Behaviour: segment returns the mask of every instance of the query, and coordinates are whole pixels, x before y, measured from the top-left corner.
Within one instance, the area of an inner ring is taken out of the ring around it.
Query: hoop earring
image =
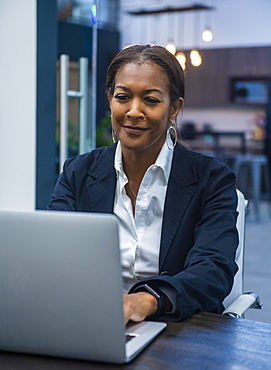
[[[112,140],[114,144],[118,139],[116,134],[114,130],[113,129],[112,127]]]
[[[169,150],[173,150],[177,143],[177,132],[175,127],[171,124],[172,125],[168,128],[166,138],[166,143]],[[170,132],[172,129],[173,133],[171,134]],[[174,141],[173,139],[174,136]]]

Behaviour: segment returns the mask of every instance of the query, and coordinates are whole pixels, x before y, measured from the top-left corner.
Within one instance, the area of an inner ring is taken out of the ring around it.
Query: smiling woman
[[[152,45],[135,45],[121,50],[109,65],[106,84],[111,113],[112,127],[118,142],[108,147],[98,148],[87,154],[78,156],[67,161],[57,183],[48,208],[54,210],[113,213],[118,217],[123,284],[124,320],[142,321],[147,317],[153,319],[173,321],[183,320],[198,311],[223,312],[222,302],[230,292],[236,270],[235,256],[238,240],[236,225],[236,207],[235,174],[225,165],[212,158],[191,151],[179,144],[174,136],[174,122],[183,104],[184,98],[184,73],[176,58],[163,47]]]
[[[142,64],[126,64],[116,75],[116,85],[114,91],[108,96],[112,115],[112,126],[117,136],[122,144],[122,152],[124,164],[127,156],[135,155],[131,151],[135,152],[146,161],[145,168],[141,168],[144,173],[150,165],[154,163],[165,141],[166,133],[170,122],[173,122],[178,112],[182,105],[182,97],[171,104],[167,79],[165,73],[160,66],[149,62]]]

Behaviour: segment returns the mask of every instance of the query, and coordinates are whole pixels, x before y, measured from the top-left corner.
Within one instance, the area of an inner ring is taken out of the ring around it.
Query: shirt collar
[[[162,171],[166,185],[168,182],[171,169],[172,160],[174,151],[169,149],[165,141],[157,158],[155,164],[151,165],[150,169],[160,168]],[[121,145],[120,141],[118,141],[116,150],[115,154],[114,165],[116,171],[117,177],[117,179],[120,175],[126,178],[126,176],[123,170],[122,157],[121,149]]]
[[[123,170],[122,159],[121,146],[120,141],[118,141],[115,153],[114,166],[116,171],[117,177],[118,179],[119,177],[119,176],[124,174]]]

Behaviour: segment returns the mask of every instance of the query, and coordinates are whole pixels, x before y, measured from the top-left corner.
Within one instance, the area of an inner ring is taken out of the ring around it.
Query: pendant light
[[[213,38],[213,34],[210,27],[206,28],[208,27],[206,27],[202,34],[202,40],[205,42],[211,42]]]
[[[178,28],[177,33],[180,39],[180,42],[178,39],[178,42],[181,46],[183,48],[184,44],[184,39],[185,21],[185,16],[184,14],[180,17],[179,15],[178,24],[177,22]],[[182,49],[181,50],[177,52],[176,57],[177,60],[180,64],[183,70],[187,69],[186,68],[186,56],[183,51],[184,50]]]
[[[211,42],[213,38],[213,34],[211,28],[211,13],[210,11],[206,11],[205,14],[205,28],[203,32],[202,33],[202,40],[205,42]]]
[[[176,47],[173,42],[170,42],[166,45],[166,49],[171,53],[174,55],[175,55],[176,51]]]
[[[169,41],[166,46],[166,49],[171,53],[174,55],[176,54],[176,47],[173,41],[172,41],[174,36],[175,26],[175,16],[173,13],[173,19],[171,23],[170,21],[171,15],[169,14],[167,15],[168,25],[168,30],[173,30],[172,34],[174,35],[170,38],[169,39],[168,37]]]
[[[196,67],[200,66],[202,63],[202,58],[199,52],[196,47],[192,50],[191,49],[190,56],[191,64]],[[199,31],[199,13],[196,12],[194,15],[194,44],[196,45],[198,44],[197,39],[198,41]]]
[[[197,51],[199,50],[193,50],[190,52],[190,56],[191,64],[195,67],[197,67],[201,65],[202,63],[202,58],[199,52]]]
[[[186,57],[184,53],[182,52],[178,52],[176,56],[176,58],[180,64],[183,70],[187,69],[186,68]]]

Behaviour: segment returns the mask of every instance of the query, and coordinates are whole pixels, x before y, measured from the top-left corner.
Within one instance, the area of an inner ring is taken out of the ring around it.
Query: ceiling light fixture
[[[176,47],[173,42],[170,42],[166,45],[166,49],[171,53],[174,55],[175,55],[176,51]]]
[[[201,65],[202,63],[202,58],[200,54],[197,50],[192,50],[190,54],[190,56],[191,64],[195,67],[197,67]]]
[[[144,9],[133,11],[128,11],[129,14],[139,16],[145,15],[149,15],[165,13],[181,12],[192,11],[211,10],[215,9],[214,8],[214,7],[204,5],[196,4],[191,6],[177,7],[176,8],[172,7],[156,9]]]
[[[199,17],[199,13],[195,13],[194,16],[194,41],[195,47],[192,51],[191,49],[190,56],[191,64],[196,67],[200,66],[202,63],[202,58],[198,50],[196,49],[199,49],[195,46],[198,45],[199,31],[199,25],[200,21]]]
[[[213,34],[210,28],[205,28],[205,29],[202,34],[202,40],[205,42],[211,42],[213,38]]]
[[[166,46],[166,49],[171,53],[174,55],[176,54],[176,47],[173,41],[175,32],[175,14],[167,14],[167,24],[168,22],[167,28],[167,32],[168,34],[170,30],[171,31],[171,35],[168,35],[168,40],[169,40]]]
[[[180,17],[179,15],[178,24],[178,28],[177,32],[180,39],[178,42],[181,46],[181,50],[177,53],[176,58],[183,70],[186,70],[186,56],[183,51],[184,44],[184,40],[185,22],[185,14],[184,14]]]
[[[187,69],[186,68],[186,57],[184,53],[182,52],[178,52],[176,56],[176,58],[180,64],[183,70]]]
[[[180,12],[195,11],[195,14],[199,11],[203,10],[207,11],[214,10],[214,7],[205,5],[195,4],[196,5],[180,7],[172,8],[171,7],[159,9],[143,9],[135,11],[128,11],[128,13],[132,15],[139,16],[155,15],[163,13],[173,13]],[[200,44],[195,41],[195,49],[191,51],[190,56],[192,66],[200,66],[202,63],[202,58],[196,46]],[[203,33],[202,37],[205,42],[209,42],[213,39],[213,35],[210,27],[206,27]],[[176,58],[185,70],[186,58],[184,53],[181,51],[177,53]],[[176,53],[176,47],[172,41],[171,41],[166,45],[166,49],[170,51],[174,56]],[[199,36],[199,22],[196,22],[196,15],[195,15],[194,36],[195,38],[195,35]],[[175,29],[171,24],[168,29],[172,28]]]
[[[207,11],[205,13],[205,28],[203,32],[202,33],[202,40],[205,42],[211,42],[213,38],[213,34],[211,28],[211,12]]]

